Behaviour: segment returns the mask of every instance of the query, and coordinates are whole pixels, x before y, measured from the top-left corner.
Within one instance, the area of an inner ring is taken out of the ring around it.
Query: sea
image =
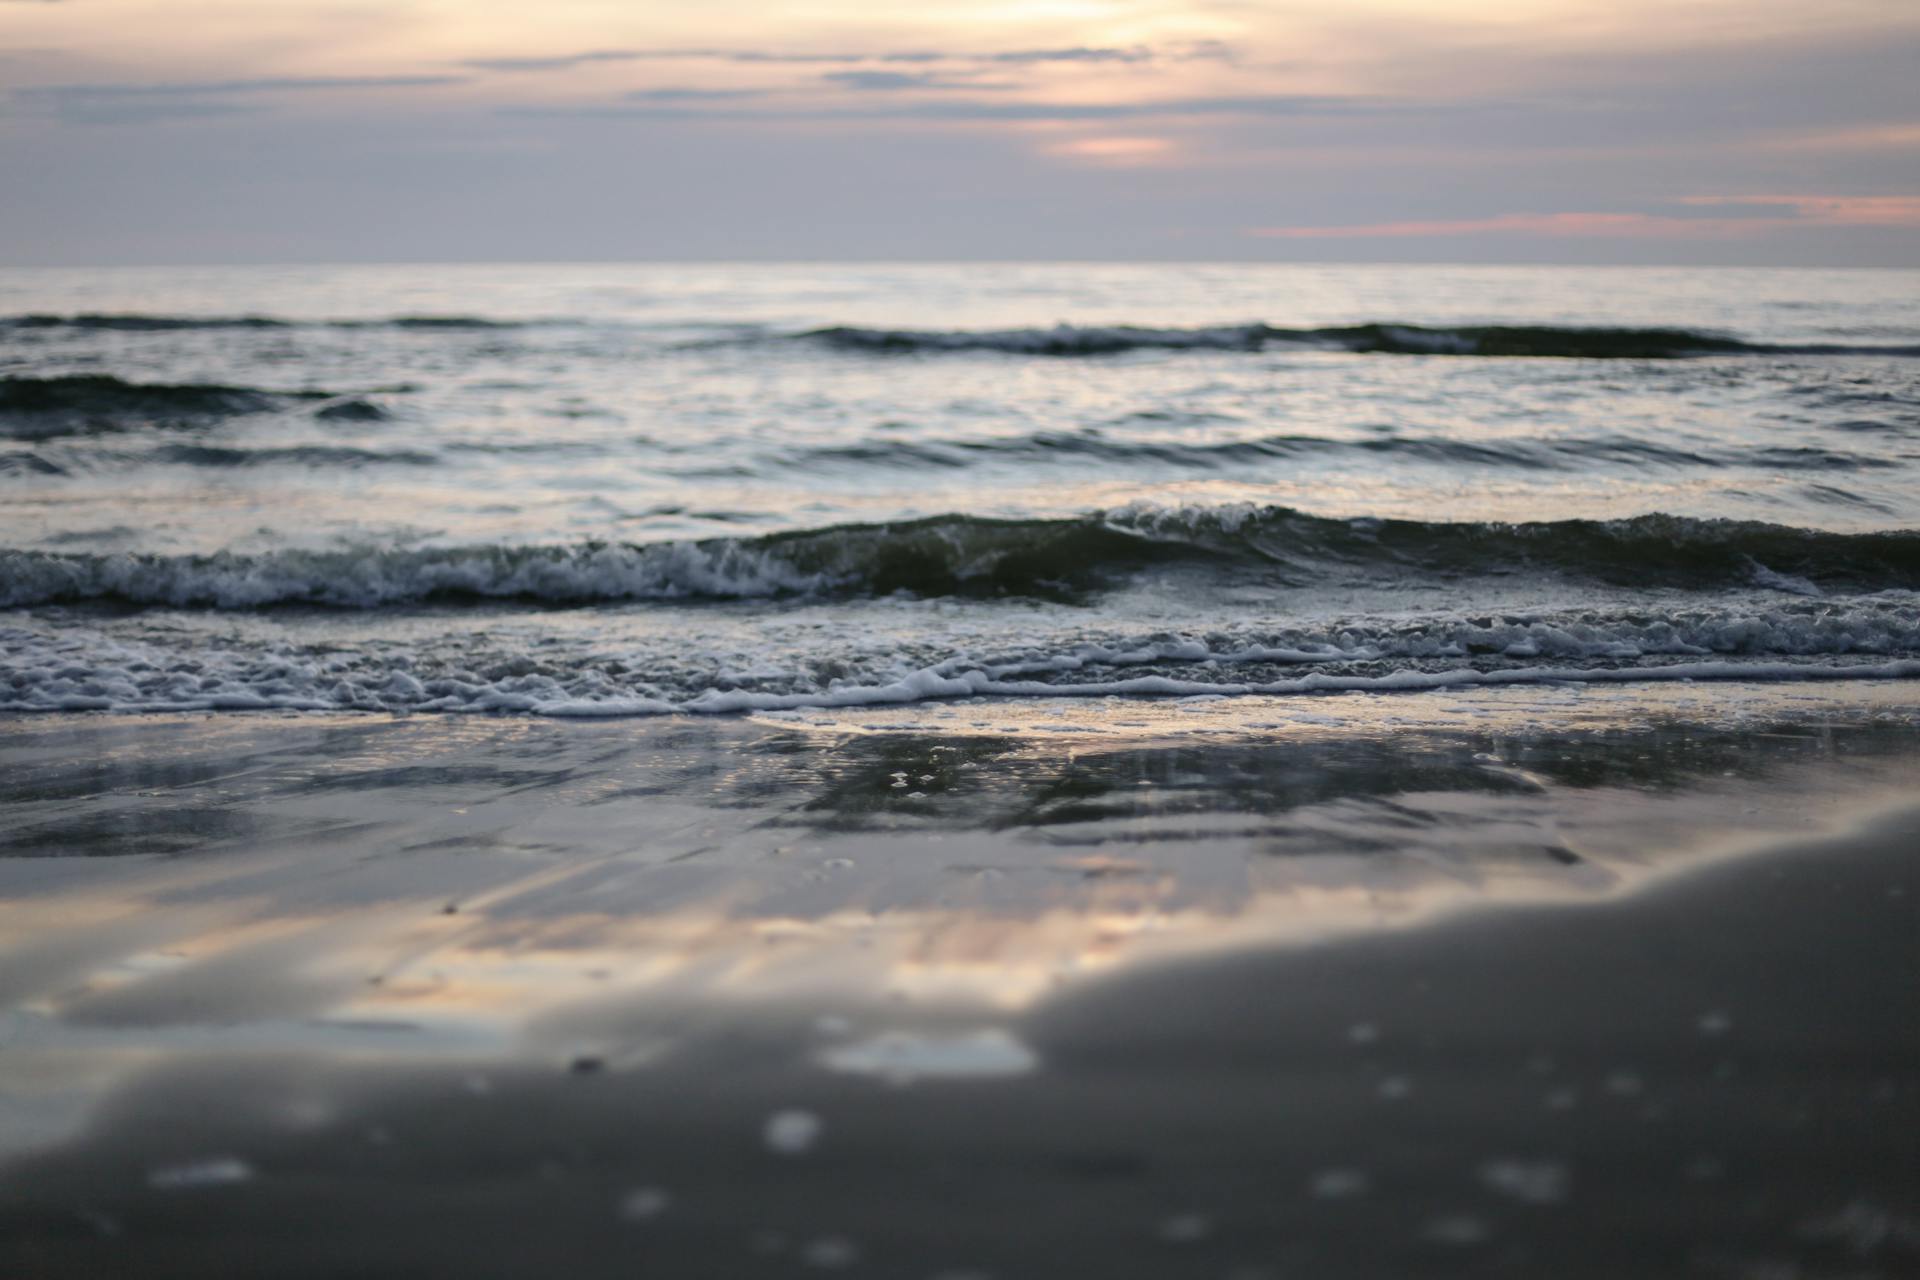
[[[766,713],[982,698],[1152,700],[1603,682],[1872,680],[1920,676],[1920,271],[970,263],[311,266],[0,271],[0,712],[239,710],[586,717]]]
[[[1920,272],[1238,265],[744,264],[315,267],[0,271],[0,1277],[807,1277],[1406,1280],[1430,1276],[1801,1278],[1920,1275],[1920,866]]]

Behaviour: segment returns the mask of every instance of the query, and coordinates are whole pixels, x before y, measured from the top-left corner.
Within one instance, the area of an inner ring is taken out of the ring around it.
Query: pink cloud
[[[1820,225],[1859,226],[1920,226],[1920,196],[1803,196],[1756,195],[1732,197],[1684,197],[1679,203],[1694,206],[1714,206],[1737,205],[1783,207],[1792,210],[1792,216],[1780,221]]]
[[[1715,218],[1636,213],[1574,212],[1546,213],[1512,213],[1472,219],[1416,220],[1342,226],[1257,227],[1248,234],[1264,238],[1301,239],[1428,237],[1498,233],[1547,237],[1686,238],[1750,237],[1789,228],[1828,226],[1920,227],[1920,197],[1888,196],[1758,196],[1686,197],[1677,203],[1697,207],[1764,207],[1781,209],[1779,214]]]

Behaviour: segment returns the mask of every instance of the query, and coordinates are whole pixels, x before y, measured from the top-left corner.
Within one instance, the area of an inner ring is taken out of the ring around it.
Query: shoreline
[[[1920,1113],[1920,1038],[1898,1002],[1916,961],[1911,850],[1920,835],[1920,809],[1910,808],[1870,830],[1800,842],[1573,913],[1530,906],[1293,950],[1174,961],[1086,983],[1016,1019],[956,1021],[879,1002],[833,1012],[707,1009],[704,1028],[670,1052],[431,1059],[241,1052],[145,1073],[85,1140],[0,1173],[9,1252],[35,1274],[181,1275],[243,1255],[282,1276],[416,1268],[444,1274],[514,1274],[521,1247],[582,1273],[806,1272],[843,1255],[890,1275],[984,1266],[995,1274],[1160,1275],[1205,1267],[1308,1266],[1351,1277],[1539,1266],[1567,1276],[1714,1274],[1780,1264],[1896,1268],[1912,1256],[1910,1132]],[[784,1113],[818,1118],[818,1144],[786,1156],[761,1131]],[[650,1035],[630,1004],[591,1016],[627,1022],[630,1045]],[[651,1019],[683,1028],[692,1009],[667,1002]]]
[[[1364,696],[1135,705],[1086,725],[1068,704],[994,702],[774,716],[573,723],[523,717],[202,715],[44,719],[0,746],[12,830],[0,863],[0,1262],[27,1275],[522,1274],[533,1259],[583,1275],[1193,1275],[1396,1277],[1520,1270],[1573,1277],[1894,1273],[1914,1258],[1912,1133],[1920,1126],[1920,1029],[1909,1008],[1920,957],[1920,721],[1911,684],[1481,690],[1416,700]]]

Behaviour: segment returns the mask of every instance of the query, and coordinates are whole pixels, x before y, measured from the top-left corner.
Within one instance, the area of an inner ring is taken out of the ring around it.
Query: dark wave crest
[[[1689,449],[1630,437],[1500,438],[1473,440],[1416,436],[1388,436],[1358,439],[1290,434],[1195,442],[1174,439],[1132,438],[1091,429],[965,440],[870,439],[852,443],[788,450],[779,456],[784,463],[797,466],[848,464],[877,467],[959,469],[990,462],[1086,461],[1122,465],[1148,465],[1195,470],[1213,470],[1300,458],[1345,455],[1394,458],[1436,464],[1544,471],[1584,469],[1595,463],[1637,467],[1700,467],[1747,466],[1776,471],[1862,471],[1900,468],[1900,460],[1812,447],[1783,447],[1740,449]]]
[[[34,313],[0,318],[0,330],[65,330],[127,332],[159,332],[206,329],[280,329],[292,327],[291,322],[264,316],[175,316],[122,313],[81,313],[69,315]]]
[[[242,448],[193,443],[168,445],[154,451],[146,458],[152,462],[219,469],[262,466],[355,467],[383,465],[428,466],[439,462],[437,455],[417,450],[379,450],[342,446],[308,445]]]
[[[1771,587],[1799,594],[1920,588],[1920,531],[1845,534],[1760,523],[1650,515],[1621,520],[1502,523],[1329,518],[1269,507],[1185,509],[1131,508],[1068,519],[1014,520],[953,515],[885,525],[849,525],[755,537],[668,543],[274,552],[256,555],[168,556],[0,552],[0,606],[107,600],[125,604],[241,608],[296,604],[365,608],[433,601],[508,599],[565,604],[665,599],[886,594],[1064,597],[1118,585],[1147,569],[1201,573],[1233,583],[1304,586],[1374,581],[1419,586],[1436,580],[1533,574],[1669,588]]]
[[[160,332],[202,330],[277,330],[298,328],[456,330],[489,330],[525,327],[528,322],[459,315],[411,315],[374,319],[302,321],[259,315],[225,316],[182,316],[127,313],[80,313],[67,315],[34,313],[0,318],[0,330],[38,331]]]
[[[243,415],[277,411],[305,403],[331,402],[318,410],[321,417],[365,417],[384,413],[369,402],[343,399],[332,392],[316,390],[280,390],[213,384],[164,384],[132,382],[106,375],[89,374],[46,377],[0,376],[0,438],[39,440],[65,435],[122,430],[138,427],[196,425]]]
[[[1103,356],[1141,349],[1247,351],[1294,347],[1373,353],[1501,357],[1557,357],[1617,359],[1666,359],[1715,354],[1867,354],[1920,357],[1920,346],[1781,345],[1754,343],[1727,335],[1680,329],[1487,325],[1439,327],[1386,323],[1308,328],[1285,328],[1254,324],[1187,328],[1063,325],[1048,329],[958,330],[885,329],[841,326],[811,331],[799,337],[843,349],[872,352],[985,352],[1058,357]]]
[[[686,326],[734,331],[723,343],[802,340],[845,350],[877,353],[994,352],[1029,356],[1090,357],[1147,349],[1250,352],[1289,347],[1367,353],[1509,357],[1558,357],[1612,359],[1666,359],[1718,354],[1756,354],[1920,356],[1920,344],[1780,343],[1755,342],[1730,334],[1678,328],[1516,324],[1428,325],[1385,321],[1333,326],[1288,327],[1259,322],[1190,327],[1064,324],[1053,327],[962,330],[835,326],[784,334],[752,322],[711,321]],[[580,324],[622,325],[622,321],[553,317],[518,319],[426,314],[353,319],[303,320],[261,315],[207,316],[112,313],[34,314],[0,317],[0,332],[141,332],[310,329],[448,332],[509,330]]]

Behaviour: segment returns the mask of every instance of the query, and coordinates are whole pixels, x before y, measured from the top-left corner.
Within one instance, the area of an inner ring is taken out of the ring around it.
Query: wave
[[[67,469],[50,460],[30,452],[0,454],[0,475],[55,476],[69,475]]]
[[[920,330],[839,326],[809,331],[796,336],[842,349],[886,353],[985,351],[1034,356],[1081,357],[1117,354],[1140,349],[1246,351],[1285,347],[1374,353],[1499,357],[1565,357],[1627,359],[1666,359],[1715,354],[1763,354],[1920,356],[1920,345],[1759,344],[1728,335],[1680,329],[1517,325],[1428,326],[1377,322],[1347,326],[1280,328],[1261,323],[1183,328],[1060,325],[1055,327],[988,330]]]
[[[788,450],[780,461],[797,466],[848,464],[882,467],[959,469],[990,461],[1091,461],[1204,470],[1331,454],[1398,457],[1417,462],[1540,470],[1580,469],[1596,462],[1624,466],[1758,467],[1771,471],[1852,471],[1900,468],[1900,460],[1808,447],[1702,451],[1625,437],[1583,438],[1497,438],[1478,441],[1430,437],[1392,436],[1355,439],[1292,434],[1198,442],[1118,437],[1092,429],[966,440],[871,439],[848,444]]]
[[[144,460],[164,464],[216,468],[237,468],[261,466],[352,467],[382,465],[423,466],[436,464],[439,460],[435,454],[414,450],[379,450],[345,446],[309,445],[245,448],[195,444],[177,444],[161,447],[144,456]]]
[[[1261,322],[1201,326],[1075,325],[989,329],[930,329],[836,325],[796,332],[771,329],[757,321],[705,321],[676,322],[674,330],[715,330],[729,336],[693,341],[691,346],[797,340],[853,351],[880,353],[993,352],[1031,356],[1089,357],[1146,349],[1255,352],[1277,347],[1369,353],[1503,357],[1666,359],[1719,354],[1920,356],[1920,345],[1909,343],[1762,343],[1726,333],[1667,327],[1513,324],[1431,325],[1386,321],[1290,328]],[[471,332],[581,325],[650,329],[659,325],[628,320],[551,317],[514,319],[455,314],[428,314],[346,319],[298,319],[259,315],[200,316],[127,313],[30,314],[0,317],[0,332],[143,332],[318,329]]]
[[[0,330],[60,330],[146,332],[205,329],[279,329],[293,327],[291,322],[263,316],[174,316],[114,313],[83,313],[68,315],[41,313],[31,313],[0,318]]]
[[[1702,589],[1753,586],[1802,594],[1920,588],[1920,530],[1846,534],[1754,522],[1649,515],[1625,519],[1510,523],[1328,518],[1281,507],[1170,508],[1135,506],[1068,519],[1000,519],[955,515],[888,524],[839,526],[750,537],[655,543],[292,551],[194,556],[0,551],[0,607],[88,601],[228,609],[291,605],[369,608],[437,601],[508,599],[558,604],[655,600],[857,595],[1008,596],[1066,599],[1117,585],[1150,568],[1191,571],[1233,584],[1283,586],[1377,582],[1404,584],[1530,574],[1639,586]]]
[[[122,465],[170,465],[218,469],[275,466],[311,468],[383,466],[428,466],[441,461],[435,454],[414,450],[377,450],[347,446],[309,445],[245,448],[191,443],[167,445],[143,452],[113,451],[103,456],[90,456],[81,464],[68,459],[68,466],[31,452],[0,454],[0,476],[60,477],[97,469],[101,461]]]
[[[705,658],[668,639],[663,647],[621,645],[617,659],[592,640],[520,642],[460,628],[404,645],[277,642],[150,632],[134,637],[81,627],[0,627],[0,711],[265,709],[533,713],[564,716],[769,712],[967,697],[1206,697],[1362,691],[1392,693],[1520,684],[1740,680],[1908,679],[1920,677],[1920,603],[1911,598],[1834,604],[1797,602],[1772,607],[1565,611],[1477,618],[1454,615],[1344,620],[1308,627],[1040,640],[1009,651],[927,653],[925,643],[861,645],[840,633],[824,635],[812,653],[784,641],[749,662]]]
[[[59,436],[123,430],[141,426],[193,426],[238,416],[278,411],[300,405],[317,405],[315,416],[325,419],[370,420],[386,417],[385,411],[368,401],[321,390],[281,390],[217,384],[169,384],[132,382],[108,375],[78,374],[46,377],[0,376],[0,439],[41,440]]]
[[[91,313],[63,314],[33,313],[0,318],[0,330],[33,331],[163,332],[201,330],[275,330],[301,328],[354,329],[489,330],[526,327],[533,322],[460,315],[406,315],[382,318],[305,321],[257,315],[223,316],[154,315],[131,313]]]

